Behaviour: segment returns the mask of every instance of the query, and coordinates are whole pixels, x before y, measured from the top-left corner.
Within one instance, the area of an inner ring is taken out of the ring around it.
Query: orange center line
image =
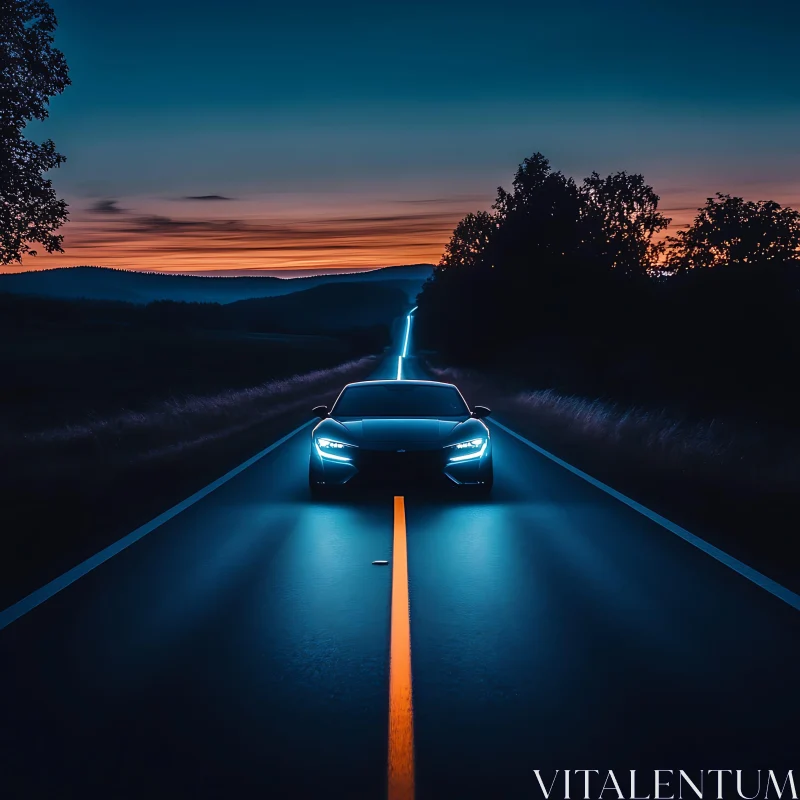
[[[411,658],[406,530],[404,497],[394,497],[394,530],[392,584],[389,714],[388,781],[388,800],[413,800],[415,793],[414,746]]]

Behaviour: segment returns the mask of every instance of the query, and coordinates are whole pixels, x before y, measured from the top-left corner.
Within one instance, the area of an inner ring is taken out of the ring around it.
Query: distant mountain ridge
[[[412,297],[432,273],[433,265],[419,264],[380,268],[367,271],[293,278],[236,276],[232,277],[182,275],[124,270],[101,267],[69,267],[0,275],[0,292],[75,299],[117,300],[143,304],[158,300],[228,303],[249,299],[280,296],[330,283],[340,283],[384,281],[401,282]]]
[[[407,312],[409,300],[407,281],[398,280],[327,283],[279,296],[254,298],[222,304],[216,303],[160,300],[147,304],[110,300],[45,297],[40,295],[0,293],[0,329],[8,331],[47,330],[56,336],[67,331],[84,330],[127,330],[131,332],[158,329],[187,332],[192,331],[323,336],[335,336],[344,332],[383,327],[388,341],[391,322]]]

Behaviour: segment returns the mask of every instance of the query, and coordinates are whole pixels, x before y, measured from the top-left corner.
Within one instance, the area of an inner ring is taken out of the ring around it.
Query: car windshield
[[[331,416],[364,417],[452,417],[467,416],[469,411],[463,398],[455,387],[443,385],[407,384],[402,383],[382,384],[360,385],[347,387],[336,402],[331,412]]]

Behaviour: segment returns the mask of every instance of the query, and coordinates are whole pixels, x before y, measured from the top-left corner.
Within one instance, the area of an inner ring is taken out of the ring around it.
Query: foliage
[[[628,275],[646,275],[656,266],[663,252],[663,244],[653,240],[671,222],[658,211],[659,198],[641,175],[621,172],[603,178],[595,171],[579,186],[570,178],[552,169],[548,160],[539,152],[520,163],[510,192],[499,186],[492,213],[484,211],[468,214],[457,226],[439,265],[440,269],[485,267],[498,269],[510,276],[569,264],[576,269],[589,263]]]
[[[669,239],[671,246],[666,267],[669,273],[678,273],[700,268],[744,265],[756,263],[763,265],[797,262],[800,248],[800,213],[790,208],[784,208],[774,201],[752,202],[718,192],[715,197],[709,197],[690,227]]]
[[[47,252],[60,251],[63,237],[55,232],[67,219],[66,203],[56,197],[51,181],[42,174],[64,162],[64,157],[56,152],[54,143],[49,140],[39,145],[28,140],[22,133],[29,120],[45,120],[50,98],[62,92],[70,82],[66,62],[62,53],[53,46],[53,34],[57,24],[53,9],[43,0],[0,0],[0,264],[19,262],[24,254],[37,255],[30,243],[40,243]]]
[[[541,153],[535,153],[518,166],[510,191],[499,186],[492,213],[485,211],[467,215],[456,228],[437,271],[419,296],[419,332],[422,340],[456,358],[489,359],[498,345],[561,329],[568,319],[573,330],[590,328],[597,314],[610,311],[606,298],[612,292],[615,303],[627,303],[626,280],[645,275],[657,260],[661,247],[652,240],[669,222],[658,211],[658,197],[641,176],[620,172],[603,179],[595,172],[579,186],[573,179],[554,169]],[[480,307],[480,314],[466,312]]]
[[[648,275],[656,269],[664,251],[664,242],[653,242],[654,237],[667,228],[671,220],[658,211],[659,198],[640,174],[632,174],[622,171],[603,178],[596,172],[584,180],[582,188],[584,203],[584,212],[597,247],[597,254],[606,265],[627,275]]]
[[[439,263],[438,268],[447,269],[455,267],[466,268],[473,268],[480,265],[491,239],[492,234],[496,227],[496,219],[493,215],[485,211],[480,211],[476,213],[470,213],[458,223]]]
[[[498,222],[489,255],[492,265],[504,271],[515,269],[527,272],[539,266],[548,266],[579,254],[585,243],[582,234],[581,195],[574,181],[551,168],[547,159],[538,152],[520,165],[513,179],[513,188],[510,193],[499,186],[494,206]]]

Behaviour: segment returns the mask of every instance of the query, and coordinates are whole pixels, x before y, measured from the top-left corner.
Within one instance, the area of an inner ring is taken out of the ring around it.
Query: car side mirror
[[[491,412],[489,408],[485,406],[475,405],[471,413],[471,416],[478,419],[482,419],[489,416]]]
[[[320,405],[312,409],[312,413],[316,416],[322,418],[327,417],[329,412],[328,407],[324,405]]]

